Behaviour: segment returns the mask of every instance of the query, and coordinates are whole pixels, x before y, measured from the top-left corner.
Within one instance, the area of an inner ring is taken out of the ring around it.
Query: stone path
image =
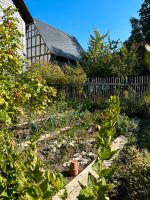
[[[78,175],[70,182],[66,185],[67,193],[68,191],[68,196],[67,200],[77,200],[77,196],[78,196],[81,189],[79,183],[80,181],[83,185],[87,185],[88,179],[88,174],[90,173],[95,176],[96,176],[96,174],[92,169],[92,165],[93,165],[95,161],[94,161],[89,165]],[[120,137],[116,138],[112,144],[112,150],[117,150],[117,149],[121,150],[127,142],[127,138],[123,136],[118,136]],[[63,194],[64,191],[63,188],[60,192],[53,197],[53,200],[61,200],[60,195]],[[106,162],[105,164],[109,167],[112,163],[114,159],[117,155],[117,153],[111,160]]]

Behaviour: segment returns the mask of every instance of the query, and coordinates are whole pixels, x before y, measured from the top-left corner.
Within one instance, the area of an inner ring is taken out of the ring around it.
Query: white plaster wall
[[[19,20],[19,30],[23,33],[24,37],[21,38],[21,41],[23,45],[23,52],[26,56],[26,36],[25,36],[26,34],[25,23],[20,14],[18,13],[20,12],[16,13],[16,15]],[[11,6],[15,8],[15,6],[12,1],[13,0],[0,0],[0,6],[4,7],[2,8],[6,8],[10,6]],[[3,14],[1,8],[0,9],[0,20],[1,22],[1,17]]]

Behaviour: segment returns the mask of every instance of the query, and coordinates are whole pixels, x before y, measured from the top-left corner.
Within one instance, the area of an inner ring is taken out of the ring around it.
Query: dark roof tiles
[[[36,19],[34,19],[35,23],[35,25],[37,29],[41,35],[44,41],[51,52],[52,53],[58,56],[64,57],[70,59],[80,61],[81,57],[81,53],[83,50],[81,46],[78,42],[76,38],[55,28],[51,26]]]

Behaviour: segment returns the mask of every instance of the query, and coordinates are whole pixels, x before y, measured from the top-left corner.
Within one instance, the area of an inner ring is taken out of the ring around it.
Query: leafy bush
[[[42,79],[46,80],[47,84],[49,85],[53,85],[60,86],[68,84],[81,85],[86,79],[86,75],[85,73],[79,65],[75,67],[68,66],[68,65],[62,68],[59,66],[55,64],[51,63],[36,63],[32,65],[31,72],[35,73]]]
[[[81,85],[85,82],[86,78],[86,74],[80,66],[79,63],[76,67],[66,66],[64,67],[64,71],[66,78],[66,83],[68,84]]]
[[[136,50],[132,48],[128,49],[126,45],[125,44],[119,45],[122,43],[118,41],[110,40],[110,39],[107,32],[105,35],[101,35],[95,28],[93,35],[90,35],[88,50],[83,53],[82,60],[82,66],[86,73],[87,73],[88,77],[97,77],[114,76],[125,77],[129,75],[132,75],[137,73],[137,67],[138,62]]]
[[[150,163],[149,165],[145,156],[144,152],[141,152],[134,147],[132,147],[132,148],[124,150],[119,157],[118,164],[118,170],[113,180],[114,181],[118,180],[117,181],[119,185],[118,186],[111,196],[111,199],[120,200],[144,200],[148,200],[150,196]]]
[[[107,103],[106,99],[105,99],[101,97],[99,98],[97,98],[94,102],[93,99],[87,98],[82,100],[76,99],[68,101],[68,104],[74,108],[74,109],[78,109],[81,111],[79,112],[87,111],[92,112],[92,113],[96,111],[97,110],[102,110],[106,109],[107,105]]]
[[[30,112],[37,112],[45,110],[56,94],[56,90],[45,85],[45,81],[40,79],[36,74],[32,75],[28,72],[22,74],[22,68],[26,62],[24,58],[21,54],[21,34],[18,29],[18,21],[14,16],[15,10],[10,7],[3,10],[4,15],[0,24],[0,199],[8,199],[13,200],[17,199],[21,200],[48,199],[61,188],[64,183],[62,175],[55,175],[47,170],[45,170],[41,161],[38,157],[35,145],[37,138],[35,134],[26,152],[21,145],[17,144],[13,135],[14,134],[9,131],[14,128],[14,123],[17,118],[27,110]]]
[[[118,114],[119,116],[120,110],[119,101],[117,97],[113,96],[112,95],[108,101],[109,107],[103,112],[101,116],[102,120],[101,127],[99,125],[99,133],[98,133],[96,141],[97,145],[97,159],[93,166],[93,170],[97,173],[97,178],[91,174],[89,176],[88,182],[88,186],[83,186],[85,185],[80,184],[82,189],[78,197],[79,200],[97,200],[101,199],[106,200],[108,199],[108,193],[114,186],[113,184],[109,183],[108,179],[111,178],[115,171],[115,167],[107,167],[106,169],[105,162],[106,160],[110,160],[117,151],[112,151],[111,146],[111,140],[114,135],[115,135],[116,131],[115,127],[117,122]]]
[[[128,95],[130,96],[124,98],[121,100],[121,104],[122,112],[126,113],[128,116],[135,117],[133,116],[141,117],[145,117],[149,111],[149,105],[145,102],[144,98],[138,97],[139,96],[133,97],[132,93],[131,95]]]
[[[57,84],[55,85],[60,85],[65,83],[65,75],[63,70],[58,65],[50,63],[46,63],[47,62],[43,63],[36,63],[32,65],[31,72],[37,74],[41,80],[42,79],[46,80],[46,83],[49,85],[53,84],[53,85]]]
[[[26,108],[31,111],[40,111],[45,109],[45,108],[56,94],[55,90],[45,85],[45,80],[40,81],[36,75],[32,75],[27,72],[22,74],[22,66],[26,65],[26,61],[24,57],[21,53],[21,38],[22,34],[18,31],[18,21],[14,16],[16,10],[9,8],[4,10],[3,11],[4,15],[0,24],[0,127],[5,125],[8,126],[18,118],[23,113]]]
[[[138,125],[135,121],[135,120],[132,119],[132,120],[127,116],[124,114],[120,114],[118,118],[117,127],[116,125],[117,133],[120,134],[128,134],[130,132],[135,132],[137,129]]]
[[[60,190],[63,186],[65,182],[61,174],[56,175],[52,173],[44,168],[43,164],[37,155],[37,152],[34,140],[30,144],[29,142],[29,147],[25,151],[21,151],[22,147],[20,145],[16,144],[14,139],[9,132],[0,131],[0,188],[0,199],[8,199],[12,200],[17,199],[24,200],[24,199],[28,200],[32,200],[36,199],[39,200],[43,199],[47,200]]]

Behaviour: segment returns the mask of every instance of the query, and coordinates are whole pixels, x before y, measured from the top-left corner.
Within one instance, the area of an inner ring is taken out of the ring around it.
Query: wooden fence
[[[95,99],[98,97],[102,97],[106,98],[110,96],[111,95],[119,95],[121,98],[125,93],[125,91],[128,91],[128,93],[132,94],[134,98],[139,97],[143,97],[146,93],[148,83],[150,83],[150,75],[145,75],[141,76],[130,76],[125,78],[117,77],[96,78],[87,79],[83,86],[83,90],[81,94],[76,86],[70,85],[66,88],[67,99],[80,98],[84,98],[88,97],[94,99]]]

